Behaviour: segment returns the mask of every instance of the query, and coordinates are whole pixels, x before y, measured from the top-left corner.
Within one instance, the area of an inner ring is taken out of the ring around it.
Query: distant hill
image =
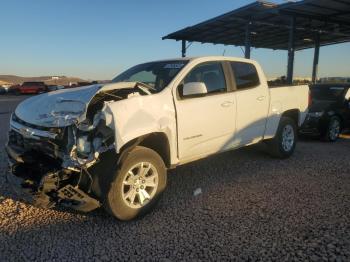
[[[75,77],[59,76],[49,76],[29,77],[24,77],[12,75],[0,75],[0,82],[6,82],[14,85],[18,84],[22,84],[23,82],[36,81],[45,82],[45,84],[50,85],[69,85],[70,83],[85,82],[86,82],[86,80],[79,78]]]

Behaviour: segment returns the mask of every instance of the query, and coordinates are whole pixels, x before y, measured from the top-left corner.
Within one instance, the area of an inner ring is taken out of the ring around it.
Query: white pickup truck
[[[130,220],[144,213],[153,206],[166,186],[168,169],[215,154],[264,141],[272,155],[281,158],[288,158],[295,149],[298,128],[304,121],[308,106],[308,86],[292,86],[269,88],[264,74],[259,64],[252,60],[224,57],[200,57],[158,61],[138,65],[122,73],[109,83],[52,92],[29,98],[19,105],[11,117],[9,139],[6,146],[11,170],[7,176],[12,185],[21,187],[24,196],[37,206],[52,207],[58,204],[88,212],[102,205],[119,220]]]

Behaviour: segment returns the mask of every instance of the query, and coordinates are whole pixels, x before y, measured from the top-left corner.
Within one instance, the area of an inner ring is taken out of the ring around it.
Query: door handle
[[[265,96],[261,96],[256,99],[259,101],[263,101],[265,98]]]
[[[224,107],[228,107],[234,104],[234,103],[230,101],[226,101],[222,103],[221,106]]]

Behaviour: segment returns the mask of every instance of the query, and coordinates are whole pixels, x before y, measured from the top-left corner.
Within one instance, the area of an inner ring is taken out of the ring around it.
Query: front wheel
[[[271,140],[267,142],[268,147],[269,149],[269,153],[274,157],[284,159],[290,157],[293,153],[295,149],[296,145],[297,137],[297,128],[296,124],[294,120],[288,117],[282,117],[280,120],[279,126],[276,133],[275,137]]]
[[[161,157],[154,151],[148,148],[138,146],[128,152],[126,157],[122,161],[114,177],[114,181],[112,182],[106,198],[106,207],[107,211],[117,218],[126,221],[131,220],[149,211],[156,203],[166,186],[166,182],[167,178],[165,165]]]

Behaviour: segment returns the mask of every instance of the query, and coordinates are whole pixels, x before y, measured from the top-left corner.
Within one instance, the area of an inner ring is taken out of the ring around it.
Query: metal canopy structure
[[[182,55],[186,56],[186,41],[241,46],[245,46],[245,57],[250,58],[251,47],[260,48],[265,48],[277,50],[288,50],[288,60],[287,81],[292,82],[293,78],[294,56],[295,51],[311,48],[315,48],[315,53],[313,67],[313,81],[317,80],[317,70],[320,46],[342,43],[350,41],[350,0],[304,0],[302,1],[285,3],[280,5],[263,1],[258,1],[196,25],[188,27],[163,37],[163,39],[182,40]]]

